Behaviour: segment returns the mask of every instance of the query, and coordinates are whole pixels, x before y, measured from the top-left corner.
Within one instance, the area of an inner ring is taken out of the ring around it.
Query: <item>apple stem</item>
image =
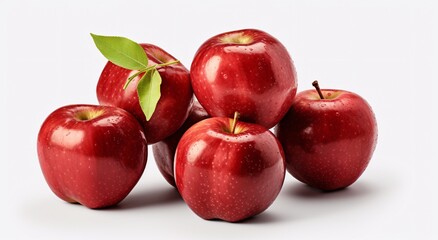
[[[162,67],[171,65],[176,64],[180,62],[179,60],[174,60],[174,61],[158,64],[153,65],[144,69],[140,70],[139,71],[128,78],[123,87],[123,90],[127,90],[126,89],[130,83],[131,83],[133,79],[140,75],[140,74],[145,73],[152,69],[157,69],[158,67]]]
[[[139,71],[131,76],[130,76],[126,82],[123,87],[123,90],[127,90],[126,89],[132,80],[136,77],[142,73],[144,73],[143,69],[142,71]]]
[[[171,65],[176,64],[180,62],[179,60],[176,60],[168,62],[155,65],[153,66],[158,67],[162,67]]]
[[[320,98],[323,99],[324,99],[324,97],[319,86],[319,84],[317,80],[313,81],[312,85],[313,85],[318,93]]]
[[[234,114],[234,116],[233,121],[231,126],[231,130],[230,132],[234,134],[235,134],[236,127],[237,125],[238,119],[240,116],[239,112],[236,111]]]

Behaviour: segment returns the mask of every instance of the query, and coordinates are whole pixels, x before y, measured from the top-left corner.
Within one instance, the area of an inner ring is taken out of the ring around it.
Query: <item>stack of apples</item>
[[[364,171],[372,156],[377,140],[377,124],[370,105],[358,95],[344,90],[322,89],[314,82],[315,89],[297,93],[297,77],[294,64],[286,48],[277,39],[265,32],[253,28],[217,34],[202,44],[196,53],[189,72],[177,59],[162,49],[152,44],[139,44],[126,38],[91,35],[97,47],[108,60],[97,83],[97,97],[100,105],[72,105],[61,107],[49,115],[42,125],[38,137],[37,146],[40,165],[45,178],[52,191],[60,198],[68,202],[76,202],[90,208],[102,208],[116,205],[129,194],[144,172],[148,154],[147,145],[151,144],[158,168],[169,184],[175,186],[191,210],[204,219],[220,219],[231,222],[241,221],[264,211],[275,201],[283,185],[286,170],[300,181],[323,191],[342,189],[354,183]]]

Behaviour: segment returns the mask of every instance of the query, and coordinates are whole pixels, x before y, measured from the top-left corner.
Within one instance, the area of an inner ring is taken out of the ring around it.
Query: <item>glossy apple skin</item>
[[[161,173],[168,183],[175,187],[176,187],[174,176],[174,159],[177,146],[182,136],[191,126],[200,121],[206,119],[210,117],[203,107],[197,102],[195,102],[192,107],[189,114],[188,118],[178,131],[173,134],[165,139],[153,145],[152,146],[153,154],[158,168]]]
[[[177,187],[182,197],[187,204],[196,214],[205,219],[220,219],[231,222],[237,222],[258,214],[267,209],[276,198],[281,189],[285,175],[284,153],[280,144],[274,135],[268,130],[262,126],[254,124],[239,122],[236,129],[241,129],[240,133],[235,134],[229,133],[224,129],[229,129],[232,119],[217,117],[204,120],[191,127],[182,137],[177,147],[175,159],[175,179]]]
[[[315,188],[327,191],[345,188],[352,184],[359,178],[366,168],[373,154],[377,141],[378,130],[375,116],[370,106],[363,98],[356,94],[348,91],[327,89],[322,91],[325,98],[333,98],[321,100],[316,91],[312,90],[303,91],[297,95],[289,111],[276,128],[275,131],[285,151],[287,168],[288,172],[298,180]]]
[[[235,111],[239,111],[242,121],[256,123],[271,128],[279,122],[288,110],[296,93],[297,85],[296,71],[292,59],[284,46],[272,36],[264,32],[253,29],[246,29],[219,34],[209,39],[198,49],[191,66],[191,76],[194,93],[201,104],[212,117],[233,117]],[[234,34],[240,34],[253,38],[252,42],[244,44],[228,43],[223,43],[221,39]]]
[[[187,117],[193,100],[193,92],[191,87],[189,71],[180,63],[158,68],[162,79],[160,100],[158,101],[156,109],[149,121],[146,121],[146,118],[140,106],[137,93],[137,85],[142,75],[134,79],[124,91],[123,87],[129,77],[136,72],[116,66],[109,61],[104,68],[99,79],[96,90],[99,103],[103,105],[117,106],[126,110],[136,117],[140,122],[144,128],[148,143],[152,144],[162,140],[175,132],[183,124]],[[157,46],[150,44],[139,44],[144,48],[149,60],[149,66],[165,62],[175,61],[175,58]]]
[[[123,200],[138,182],[145,168],[147,157],[147,142],[142,127],[132,115],[122,109],[108,106],[78,105],[70,105],[58,109],[49,115],[42,125],[38,135],[37,148],[40,166],[47,182],[52,191],[61,199],[68,202],[79,203],[89,208],[102,208],[114,205]],[[99,116],[90,120],[81,120],[76,117],[79,112],[97,110],[104,112]]]

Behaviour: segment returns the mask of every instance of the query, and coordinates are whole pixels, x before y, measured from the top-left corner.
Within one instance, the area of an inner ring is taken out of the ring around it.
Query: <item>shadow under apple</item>
[[[266,211],[261,213],[257,215],[244,220],[241,222],[238,223],[251,225],[264,224],[268,224],[282,222],[285,220],[283,217],[267,209]]]
[[[265,211],[257,215],[235,222],[228,222],[221,219],[216,218],[212,219],[206,219],[205,221],[215,222],[229,224],[245,225],[264,224],[274,223],[281,222],[284,220],[280,215],[267,211]]]
[[[380,189],[367,183],[358,182],[346,188],[334,191],[323,191],[313,188],[301,183],[296,183],[288,185],[285,190],[285,193],[290,200],[290,208],[289,213],[293,219],[303,219],[319,217],[326,215],[338,214],[340,212],[355,211],[359,211],[363,205],[372,204]]]
[[[165,188],[146,188],[131,192],[122,202],[115,206],[107,209],[110,210],[118,210],[135,209],[149,207],[164,205],[171,204],[176,204],[178,203],[183,204],[183,201],[180,195],[176,189],[171,187],[167,187]]]
[[[299,198],[320,200],[323,199],[334,199],[338,198],[342,199],[353,198],[357,198],[371,194],[373,190],[365,184],[357,183],[345,188],[340,189],[332,191],[323,191],[309,186],[305,184],[297,183],[299,184],[294,184],[290,186],[288,190],[288,194],[294,197]]]

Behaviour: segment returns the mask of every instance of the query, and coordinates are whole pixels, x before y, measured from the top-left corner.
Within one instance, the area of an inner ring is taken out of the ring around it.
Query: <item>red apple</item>
[[[61,199],[68,202],[76,202],[90,208],[101,208],[115,205],[124,199],[137,183],[145,168],[147,157],[147,142],[142,127],[134,117],[123,109],[107,106],[81,105],[70,105],[58,109],[48,116],[41,128],[38,135],[37,148],[40,165],[45,178],[52,191]]]
[[[219,34],[209,39],[200,47],[195,56],[191,68],[192,85],[194,93],[201,104],[212,117],[232,117],[236,110],[240,113],[242,121],[260,124],[267,128],[271,128],[279,122],[288,110],[296,93],[297,85],[297,80],[295,68],[291,58],[286,49],[277,39],[265,32],[253,29],[246,29]]]
[[[188,118],[179,130],[170,136],[163,140],[153,145],[152,148],[155,160],[158,168],[161,173],[168,183],[175,187],[176,187],[174,177],[174,158],[176,150],[178,143],[182,136],[190,127],[196,123],[209,117],[208,113],[205,110],[198,102],[195,102],[190,111]]]
[[[283,150],[275,136],[267,129],[260,125],[242,122],[235,124],[236,120],[220,117],[206,119],[192,126],[182,137],[177,147],[175,159],[175,179],[177,187],[183,199],[196,214],[205,219],[220,219],[231,222],[237,222],[263,212],[273,203],[280,191],[285,177],[285,167]]]
[[[320,94],[324,99],[320,97],[317,91],[313,90],[304,91],[297,94],[289,111],[276,128],[276,133],[285,150],[287,168],[288,172],[298,180],[320,190],[334,190],[344,188],[355,182],[365,170],[373,154],[377,140],[377,123],[373,112],[369,104],[357,94],[343,90],[322,89]]]
[[[189,71],[180,63],[178,63],[157,68],[162,79],[161,90],[161,96],[154,113],[148,122],[140,106],[137,93],[137,86],[142,74],[134,79],[124,91],[123,87],[129,77],[137,72],[120,67],[110,62],[108,62],[103,70],[97,85],[97,96],[100,104],[105,105],[117,106],[126,110],[135,116],[141,123],[145,131],[148,144],[152,144],[162,140],[175,132],[183,124],[187,117],[192,101],[193,94],[190,81]],[[144,49],[149,60],[148,65],[152,65],[176,61],[174,57],[160,48],[151,44],[140,44]]]

